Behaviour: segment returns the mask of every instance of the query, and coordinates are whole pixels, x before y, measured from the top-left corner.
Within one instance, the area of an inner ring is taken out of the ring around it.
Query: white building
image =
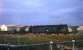
[[[18,33],[21,29],[25,29],[23,30],[27,32],[29,31],[29,26],[17,25],[6,25],[2,24],[4,25],[0,25],[0,31],[18,31]]]
[[[8,25],[8,31],[20,31],[21,27],[22,27],[24,26],[16,25]]]
[[[68,29],[69,32],[78,32],[78,30],[79,26],[69,26]]]
[[[83,25],[80,25],[78,29],[76,29],[80,32],[83,32]]]
[[[74,31],[69,27],[68,26],[68,31],[70,32]]]
[[[26,27],[25,30],[27,33],[29,31],[29,27]]]
[[[3,25],[0,26],[0,31],[7,31],[8,29],[8,27],[7,26],[3,24]]]

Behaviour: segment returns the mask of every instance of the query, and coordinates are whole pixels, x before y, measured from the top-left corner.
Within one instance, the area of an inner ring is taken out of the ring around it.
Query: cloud
[[[3,0],[0,0],[0,17],[3,13]]]
[[[6,18],[6,22],[11,23],[20,23],[25,24],[23,23],[30,24],[34,24],[32,23],[37,24],[49,24],[60,23],[62,20],[63,22],[68,24],[69,23],[73,23],[73,24],[77,22],[78,23],[83,23],[81,22],[83,18],[82,19],[83,13],[82,9],[83,11],[83,6],[82,5],[83,1],[79,0],[5,0],[5,5],[3,9],[4,9],[4,15],[2,16],[6,17],[5,20]],[[17,18],[18,16],[18,20],[16,20]],[[8,19],[11,18],[11,20]],[[7,21],[8,20],[10,21]],[[70,20],[72,21],[69,21]]]
[[[72,12],[72,13],[78,10],[79,7],[70,7],[72,8],[67,8],[54,10],[54,11],[52,10],[51,9],[49,14],[52,16],[53,15],[60,15],[65,14],[65,15]]]

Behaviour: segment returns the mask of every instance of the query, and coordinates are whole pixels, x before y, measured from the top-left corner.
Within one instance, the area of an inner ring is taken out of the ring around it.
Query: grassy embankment
[[[0,35],[0,43],[14,43],[12,44],[21,43],[25,43],[26,44],[31,43],[42,42],[46,41],[44,42],[48,41],[52,41],[50,40],[55,41],[68,41],[73,39],[77,40],[80,39],[80,36],[76,35],[72,35],[64,34],[58,34],[60,35],[55,34],[49,35],[51,34],[21,34],[23,35],[17,34],[8,34],[10,35],[6,34],[4,35]]]

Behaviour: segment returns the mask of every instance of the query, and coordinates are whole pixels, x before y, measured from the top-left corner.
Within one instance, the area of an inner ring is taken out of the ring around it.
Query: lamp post
[[[72,50],[75,50],[75,40],[72,40]]]
[[[53,50],[53,41],[50,41],[49,50]]]

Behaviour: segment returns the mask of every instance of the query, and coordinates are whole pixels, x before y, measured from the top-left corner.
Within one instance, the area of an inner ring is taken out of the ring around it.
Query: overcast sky
[[[75,24],[73,25],[77,24],[75,25],[79,24],[83,24],[83,0],[3,0],[5,1],[1,0],[0,1],[0,24],[22,24],[35,25],[44,24],[42,25],[50,24],[48,25],[53,24],[59,24],[61,23],[66,24],[70,24],[68,25],[73,24],[71,25]]]

